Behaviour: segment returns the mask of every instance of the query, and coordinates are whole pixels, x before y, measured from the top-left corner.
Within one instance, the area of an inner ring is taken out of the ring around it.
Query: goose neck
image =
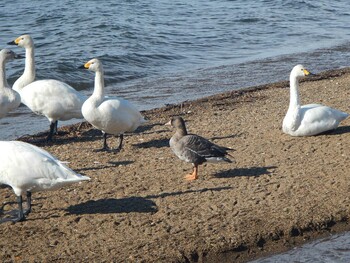
[[[178,127],[175,134],[177,138],[181,138],[187,135],[188,134],[186,128],[187,127],[180,127],[179,129]]]

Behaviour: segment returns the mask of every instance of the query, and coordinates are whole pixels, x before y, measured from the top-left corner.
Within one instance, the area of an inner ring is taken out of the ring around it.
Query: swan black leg
[[[107,144],[107,133],[103,133],[103,147],[99,149],[94,150],[94,152],[108,151],[110,150]]]
[[[18,217],[16,221],[16,218],[14,222],[18,222],[26,220],[25,219],[25,217],[23,212],[22,197],[21,195],[17,197],[17,200],[19,208]]]
[[[55,128],[55,124],[56,126],[55,122],[51,122],[53,123],[50,123],[50,128],[49,135],[48,135],[46,140],[48,141],[46,142],[51,142],[52,140]]]
[[[27,191],[27,209],[23,212],[25,216],[29,214],[31,211],[31,207],[32,207],[31,203],[32,199],[31,196],[32,196],[31,192]]]
[[[56,120],[54,124],[55,124],[54,127],[53,135],[54,134],[56,134],[57,136],[58,132],[58,120]]]
[[[119,145],[116,150],[119,151],[122,149],[123,137],[124,137],[123,134],[120,134],[119,139]]]

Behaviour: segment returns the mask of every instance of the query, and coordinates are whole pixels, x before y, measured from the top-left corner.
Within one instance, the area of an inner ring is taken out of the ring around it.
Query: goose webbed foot
[[[192,181],[198,179],[198,167],[199,166],[195,165],[193,171],[194,172],[185,176],[184,175],[184,179],[188,181]]]

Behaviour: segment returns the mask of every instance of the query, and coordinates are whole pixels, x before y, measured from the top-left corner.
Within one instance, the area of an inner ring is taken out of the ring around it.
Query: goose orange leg
[[[194,165],[193,172],[192,174],[189,174],[184,177],[186,180],[190,181],[198,179],[198,165]]]

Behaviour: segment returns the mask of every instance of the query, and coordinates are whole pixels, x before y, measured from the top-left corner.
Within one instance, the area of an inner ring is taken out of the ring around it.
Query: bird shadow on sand
[[[125,160],[127,161],[108,162],[108,164],[96,164],[96,166],[86,167],[82,168],[74,169],[74,171],[79,172],[87,171],[92,170],[100,170],[104,169],[113,168],[120,166],[125,166],[134,163],[134,161],[133,161]]]
[[[320,134],[321,135],[339,135],[343,134],[350,133],[350,126],[341,126],[337,128],[337,129],[325,132]]]
[[[229,190],[233,188],[228,186],[226,187],[220,187],[210,188],[194,189],[190,189],[185,191],[181,191],[166,193],[162,193],[155,195],[149,195],[144,197],[147,198],[152,199],[157,198],[162,198],[170,196],[176,196],[185,194],[196,193],[203,193],[209,191],[218,191]]]
[[[169,139],[156,139],[147,142],[137,143],[132,145],[139,148],[158,148],[169,147]]]
[[[210,138],[210,140],[216,140],[227,139],[231,138],[240,137],[244,134],[242,133],[237,133],[239,134],[235,134],[224,136],[215,136]]]
[[[153,123],[147,124],[148,123],[144,124],[138,127],[133,133],[141,133],[150,134],[154,132],[147,132],[149,131],[156,126],[164,126],[164,123]]]
[[[101,140],[102,142],[102,133],[98,130],[94,129],[90,129],[90,130],[82,132],[81,132],[79,136],[75,135],[74,132],[60,131],[57,132],[59,133],[54,135],[52,141],[47,141],[47,137],[49,133],[48,131],[38,133],[34,135],[25,135],[21,136],[18,140],[30,143],[41,147],[45,146],[58,145],[62,145],[74,142],[79,142],[96,141]]]
[[[71,206],[66,209],[67,212],[78,215],[83,214],[101,214],[124,213],[129,213],[133,212],[144,213],[157,213],[158,209],[155,203],[151,200],[141,197],[126,197],[128,198],[114,199],[114,198],[95,200],[91,200],[84,203],[79,204]]]
[[[263,175],[270,174],[271,173],[270,169],[274,169],[278,167],[274,166],[268,166],[266,167],[258,167],[242,168],[238,168],[221,171],[215,174],[214,177],[219,178],[229,178],[246,176],[250,176],[255,177]]]

